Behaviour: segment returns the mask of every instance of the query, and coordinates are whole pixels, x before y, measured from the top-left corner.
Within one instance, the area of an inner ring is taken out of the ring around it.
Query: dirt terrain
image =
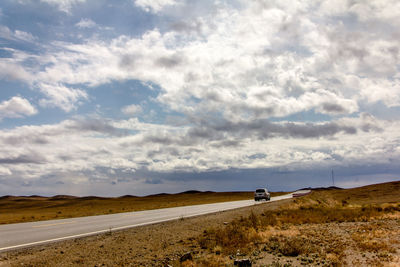
[[[8,252],[0,254],[0,266],[169,266],[234,266],[235,260],[247,259],[251,261],[253,266],[400,266],[400,181],[346,190],[318,190],[307,196],[295,199],[285,200],[208,215],[174,221],[100,235]]]

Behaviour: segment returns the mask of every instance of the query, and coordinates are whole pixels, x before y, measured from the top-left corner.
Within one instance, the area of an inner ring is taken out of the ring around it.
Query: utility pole
[[[331,173],[331,174],[333,186],[335,186],[334,179],[334,172],[332,168]]]

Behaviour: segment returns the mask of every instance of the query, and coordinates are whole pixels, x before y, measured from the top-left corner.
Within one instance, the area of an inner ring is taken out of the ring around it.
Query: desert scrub
[[[319,252],[318,247],[312,244],[309,240],[304,237],[298,236],[291,236],[287,237],[283,236],[271,236],[267,242],[267,244],[264,248],[265,251],[276,253],[280,253],[285,256],[290,256],[294,257],[302,254],[306,254]]]
[[[252,212],[246,217],[242,216],[221,227],[208,229],[197,239],[200,247],[226,255],[235,254],[237,250],[248,252],[259,249],[278,256],[295,257],[315,254],[331,265],[336,265],[343,261],[347,245],[338,234],[333,233],[327,234],[304,229],[304,225],[320,225],[332,223],[357,222],[366,222],[373,223],[375,219],[389,213],[397,213],[397,203],[389,206],[375,205],[366,205],[357,207],[345,205],[331,206],[322,204],[314,207],[310,206],[305,207],[300,205],[295,208],[287,208],[279,210],[265,210],[259,214]],[[389,248],[385,242],[378,242],[379,231],[371,231],[371,229],[360,229],[364,232],[357,233],[352,236],[352,240],[356,243],[359,251],[387,252]],[[373,233],[374,236],[369,238],[365,237],[365,233]],[[303,228],[303,232],[298,231]]]
[[[379,223],[375,223],[367,225],[361,227],[351,235],[352,239],[354,240],[358,247],[362,251],[374,252],[376,253],[380,251],[389,251],[390,247],[385,239],[388,235],[388,231]]]
[[[320,206],[314,207],[307,207],[301,206],[297,209],[284,209],[280,211],[267,211],[262,214],[263,218],[259,219],[264,225],[274,225],[287,223],[292,224],[304,224],[311,223],[316,224],[334,222],[366,222],[382,216],[387,213],[394,213],[398,212],[398,206],[392,206],[383,208],[379,205],[367,205],[369,206],[357,207],[345,207],[341,206],[333,207]]]
[[[213,250],[214,248],[218,247],[220,252],[227,254],[235,252],[239,249],[239,250],[246,251],[248,247],[257,242],[261,240],[261,238],[254,227],[247,224],[252,223],[250,218],[249,220],[243,219],[239,219],[241,220],[236,220],[223,227],[215,228],[211,228],[203,232],[203,235],[198,238],[198,242],[201,248],[205,249],[209,249]]]

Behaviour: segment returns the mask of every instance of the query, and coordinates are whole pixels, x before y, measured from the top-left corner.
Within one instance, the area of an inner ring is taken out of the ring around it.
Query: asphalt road
[[[92,235],[118,230],[173,220],[207,214],[222,211],[244,207],[264,203],[251,200],[245,200],[241,201],[237,201],[217,203],[170,208],[142,211],[83,217],[35,222],[0,225],[0,252],[31,246]],[[276,201],[284,199],[293,198],[293,193],[285,195],[271,198],[271,201]]]

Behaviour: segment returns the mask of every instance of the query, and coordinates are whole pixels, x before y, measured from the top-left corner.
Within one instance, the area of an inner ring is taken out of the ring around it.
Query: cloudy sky
[[[256,187],[266,186],[273,190],[290,190],[303,187],[332,185],[331,170],[335,173],[335,185],[347,187],[397,180],[400,176],[400,35],[400,2],[396,0],[277,1],[217,0],[2,0],[0,4],[0,195],[62,194],[115,196],[127,194],[142,195],[164,192],[178,192],[191,189],[224,191],[233,190],[252,190]]]

